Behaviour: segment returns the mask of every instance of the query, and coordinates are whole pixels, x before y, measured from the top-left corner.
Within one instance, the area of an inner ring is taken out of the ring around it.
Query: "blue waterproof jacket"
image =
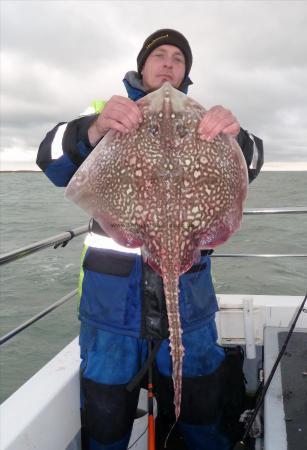
[[[140,254],[132,254],[124,249],[120,251],[89,245],[85,246],[82,257],[80,280],[80,295],[79,316],[80,320],[101,329],[127,335],[139,337],[143,321],[147,319],[142,312],[144,308],[144,290],[142,286],[142,260]],[[39,147],[37,163],[51,181],[58,186],[66,186],[78,168],[93,149],[88,139],[88,130],[98,114],[87,115],[67,123],[61,122],[48,133]],[[218,307],[211,277],[211,264],[209,255],[203,255],[197,265],[187,273],[180,276],[180,310],[183,332],[191,331],[213,320]],[[260,139],[241,129],[237,139],[246,160],[250,182],[256,177],[260,170],[263,163],[263,147]],[[136,72],[128,72],[123,80],[128,94],[129,98],[135,101],[146,95],[141,81]],[[191,82],[188,77],[182,85],[181,90],[186,93]],[[156,310],[155,315],[164,314],[164,311]]]

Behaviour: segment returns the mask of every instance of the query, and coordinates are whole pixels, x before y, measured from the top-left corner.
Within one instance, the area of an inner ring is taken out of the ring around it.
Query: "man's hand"
[[[198,131],[202,140],[212,141],[219,133],[229,134],[236,137],[240,130],[240,125],[238,121],[231,111],[221,106],[215,106],[208,110],[202,119],[199,125]]]
[[[142,115],[140,110],[136,103],[125,97],[113,95],[95,121],[88,130],[88,134],[89,140],[92,146],[96,145],[103,136],[111,129],[124,133],[128,133],[137,128],[142,121]]]

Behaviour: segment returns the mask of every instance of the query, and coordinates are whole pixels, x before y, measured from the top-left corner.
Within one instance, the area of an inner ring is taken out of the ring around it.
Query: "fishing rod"
[[[271,371],[267,380],[263,387],[263,389],[251,416],[247,424],[245,431],[241,440],[236,443],[233,450],[241,450],[246,449],[246,440],[248,436],[254,421],[257,415],[259,410],[262,405],[267,391],[269,387],[278,365],[281,359],[284,354],[289,341],[292,335],[297,322],[300,315],[303,310],[306,303],[307,297],[307,292],[297,312],[294,316],[293,321],[283,345],[271,370]]]
[[[155,450],[155,432],[154,409],[154,399],[153,378],[153,374],[152,365],[157,354],[162,344],[162,340],[158,340],[155,342],[152,340],[148,339],[148,356],[147,360],[144,364],[140,370],[134,377],[126,386],[127,391],[130,392],[138,386],[146,373],[148,372],[148,384],[147,388],[148,392],[147,396],[148,406],[148,426],[146,430],[148,429],[148,450]]]
[[[155,431],[154,410],[154,398],[153,385],[152,362],[148,368],[148,450],[155,450]],[[150,339],[148,342],[148,356],[151,361],[152,355],[152,342]]]

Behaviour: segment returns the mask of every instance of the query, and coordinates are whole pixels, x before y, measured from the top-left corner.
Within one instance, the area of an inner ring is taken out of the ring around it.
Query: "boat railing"
[[[0,255],[0,265],[4,265],[15,261],[37,252],[53,246],[55,249],[59,247],[64,247],[73,239],[91,230],[88,224],[64,232],[34,243]],[[72,298],[78,293],[78,289],[75,289],[58,300],[48,307],[0,338],[0,345],[5,343],[25,329],[44,317],[65,303]],[[242,254],[236,253],[218,253],[214,252],[210,257],[225,258],[301,258],[307,258],[307,253],[263,254],[246,253]],[[273,208],[257,208],[245,209],[243,213],[245,215],[287,214],[307,214],[307,206],[297,206],[295,207]]]
[[[89,225],[85,225],[50,237],[40,241],[34,243],[0,255],[0,265],[6,264],[30,255],[41,250],[48,248],[53,246],[55,249],[61,246],[65,247],[69,241],[76,237],[81,235],[89,231]]]

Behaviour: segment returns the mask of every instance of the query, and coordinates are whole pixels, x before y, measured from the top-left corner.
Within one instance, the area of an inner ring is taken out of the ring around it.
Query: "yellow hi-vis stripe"
[[[93,100],[91,103],[91,107],[94,109],[95,113],[101,113],[105,106],[107,102],[103,100]]]

